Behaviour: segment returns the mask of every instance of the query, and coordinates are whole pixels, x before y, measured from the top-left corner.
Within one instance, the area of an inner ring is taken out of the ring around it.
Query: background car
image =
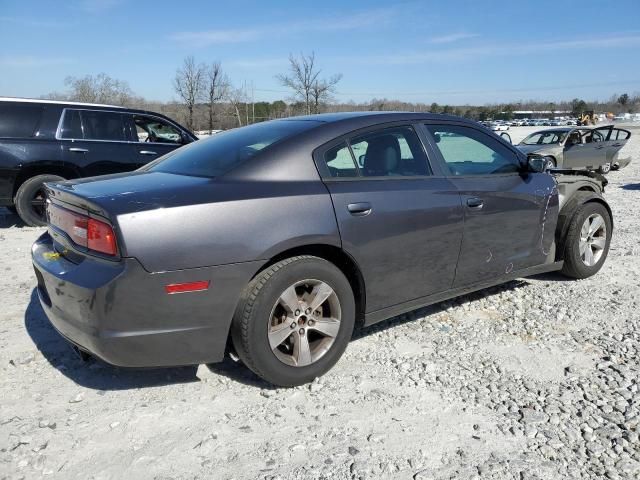
[[[519,150],[528,155],[534,154],[544,157],[548,169],[556,168],[598,170],[602,173],[608,173],[612,165],[619,163],[618,155],[632,134],[627,130],[615,128],[611,125],[593,129],[584,127],[578,128],[563,127],[538,131],[531,134],[521,141],[517,146]],[[625,156],[622,162],[626,165],[631,160]]]
[[[231,130],[192,144],[133,173],[47,184],[50,227],[35,243],[32,252],[41,306],[57,330],[80,348],[116,365],[143,367],[217,362],[232,348],[246,366],[271,383],[283,386],[303,385],[329,370],[343,354],[356,324],[369,325],[422,306],[522,276],[557,270],[577,279],[596,274],[606,258],[612,231],[611,212],[601,195],[602,185],[587,176],[574,175],[564,182],[543,171],[544,164],[538,156],[531,159],[493,133],[471,121],[449,116],[414,113],[361,112],[328,114],[271,121]],[[588,239],[578,234],[589,230]]]
[[[5,206],[15,210],[28,226],[45,225],[45,201],[43,184],[48,181],[55,181],[121,172],[133,170],[183,145],[197,140],[192,133],[172,120],[158,113],[114,106],[13,98],[0,98],[0,206]]]

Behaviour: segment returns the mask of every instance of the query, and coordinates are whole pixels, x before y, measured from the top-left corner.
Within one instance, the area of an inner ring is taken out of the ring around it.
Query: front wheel
[[[571,220],[565,241],[565,252],[562,273],[572,278],[583,279],[591,276],[597,273],[603,265],[608,253],[612,232],[612,221],[608,210],[601,203],[589,202],[580,207]]]
[[[556,162],[554,158],[550,156],[546,156],[544,157],[545,163],[545,170],[551,170],[556,168]]]
[[[17,212],[23,222],[29,226],[46,226],[46,200],[44,187],[44,183],[49,182],[64,181],[64,178],[56,175],[38,175],[28,179],[18,188],[14,201]]]
[[[611,163],[607,162],[599,167],[599,173],[606,174],[610,172],[611,170]]]
[[[274,385],[290,387],[307,383],[327,372],[341,357],[351,337],[355,321],[355,304],[353,292],[348,280],[336,266],[321,258],[310,256],[298,256],[283,260],[271,266],[259,274],[249,283],[240,301],[233,320],[231,331],[232,341],[238,356],[253,372]]]

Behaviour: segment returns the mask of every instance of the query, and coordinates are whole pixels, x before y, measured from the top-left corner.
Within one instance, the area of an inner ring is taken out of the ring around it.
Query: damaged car
[[[595,128],[557,128],[538,131],[531,134],[521,141],[517,146],[519,150],[528,155],[534,154],[542,156],[546,159],[546,168],[577,169],[596,170],[602,173],[607,173],[613,168],[621,168],[627,165],[632,160],[628,154],[621,154],[631,135],[630,131],[624,129],[616,128],[612,125]]]
[[[48,230],[32,246],[39,300],[54,328],[78,349],[121,367],[155,367],[219,362],[229,353],[269,383],[282,386],[302,385],[327,372],[341,358],[356,326],[367,326],[421,307],[518,278],[556,270],[571,278],[586,278],[599,271],[606,259],[613,228],[612,213],[602,194],[606,180],[592,172],[546,173],[544,156],[528,156],[479,124],[452,116],[415,113],[360,112],[327,114],[276,120],[230,130],[174,151],[132,173],[48,183]]]

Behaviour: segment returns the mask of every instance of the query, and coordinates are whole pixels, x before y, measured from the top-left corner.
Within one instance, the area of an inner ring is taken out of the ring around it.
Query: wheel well
[[[13,190],[13,196],[14,198],[20,186],[27,180],[35,176],[44,174],[57,175],[67,179],[72,179],[80,176],[76,170],[70,167],[61,165],[51,164],[45,164],[43,165],[33,165],[22,168],[16,178]]]
[[[312,255],[327,260],[339,268],[349,281],[354,294],[356,309],[356,323],[361,326],[364,322],[364,317],[366,301],[366,295],[364,279],[360,270],[354,259],[343,250],[337,247],[329,245],[317,244],[319,245],[307,245],[290,249],[280,253],[272,258],[261,267],[254,277],[267,268],[277,262],[290,257],[301,255]]]

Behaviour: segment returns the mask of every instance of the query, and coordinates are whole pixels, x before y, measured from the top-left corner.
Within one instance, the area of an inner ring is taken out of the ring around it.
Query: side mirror
[[[505,132],[501,132],[500,136],[509,143],[512,144],[512,140],[509,134]]]
[[[192,142],[192,140],[185,132],[181,132],[181,142],[179,142],[183,145],[185,145]]]
[[[435,133],[433,136],[436,143],[439,143],[441,139],[441,137],[439,133]]]
[[[543,156],[529,156],[527,160],[528,167],[530,171],[537,173],[542,173],[546,171],[547,163]]]
[[[359,156],[358,161],[359,167],[364,167],[365,154]]]

